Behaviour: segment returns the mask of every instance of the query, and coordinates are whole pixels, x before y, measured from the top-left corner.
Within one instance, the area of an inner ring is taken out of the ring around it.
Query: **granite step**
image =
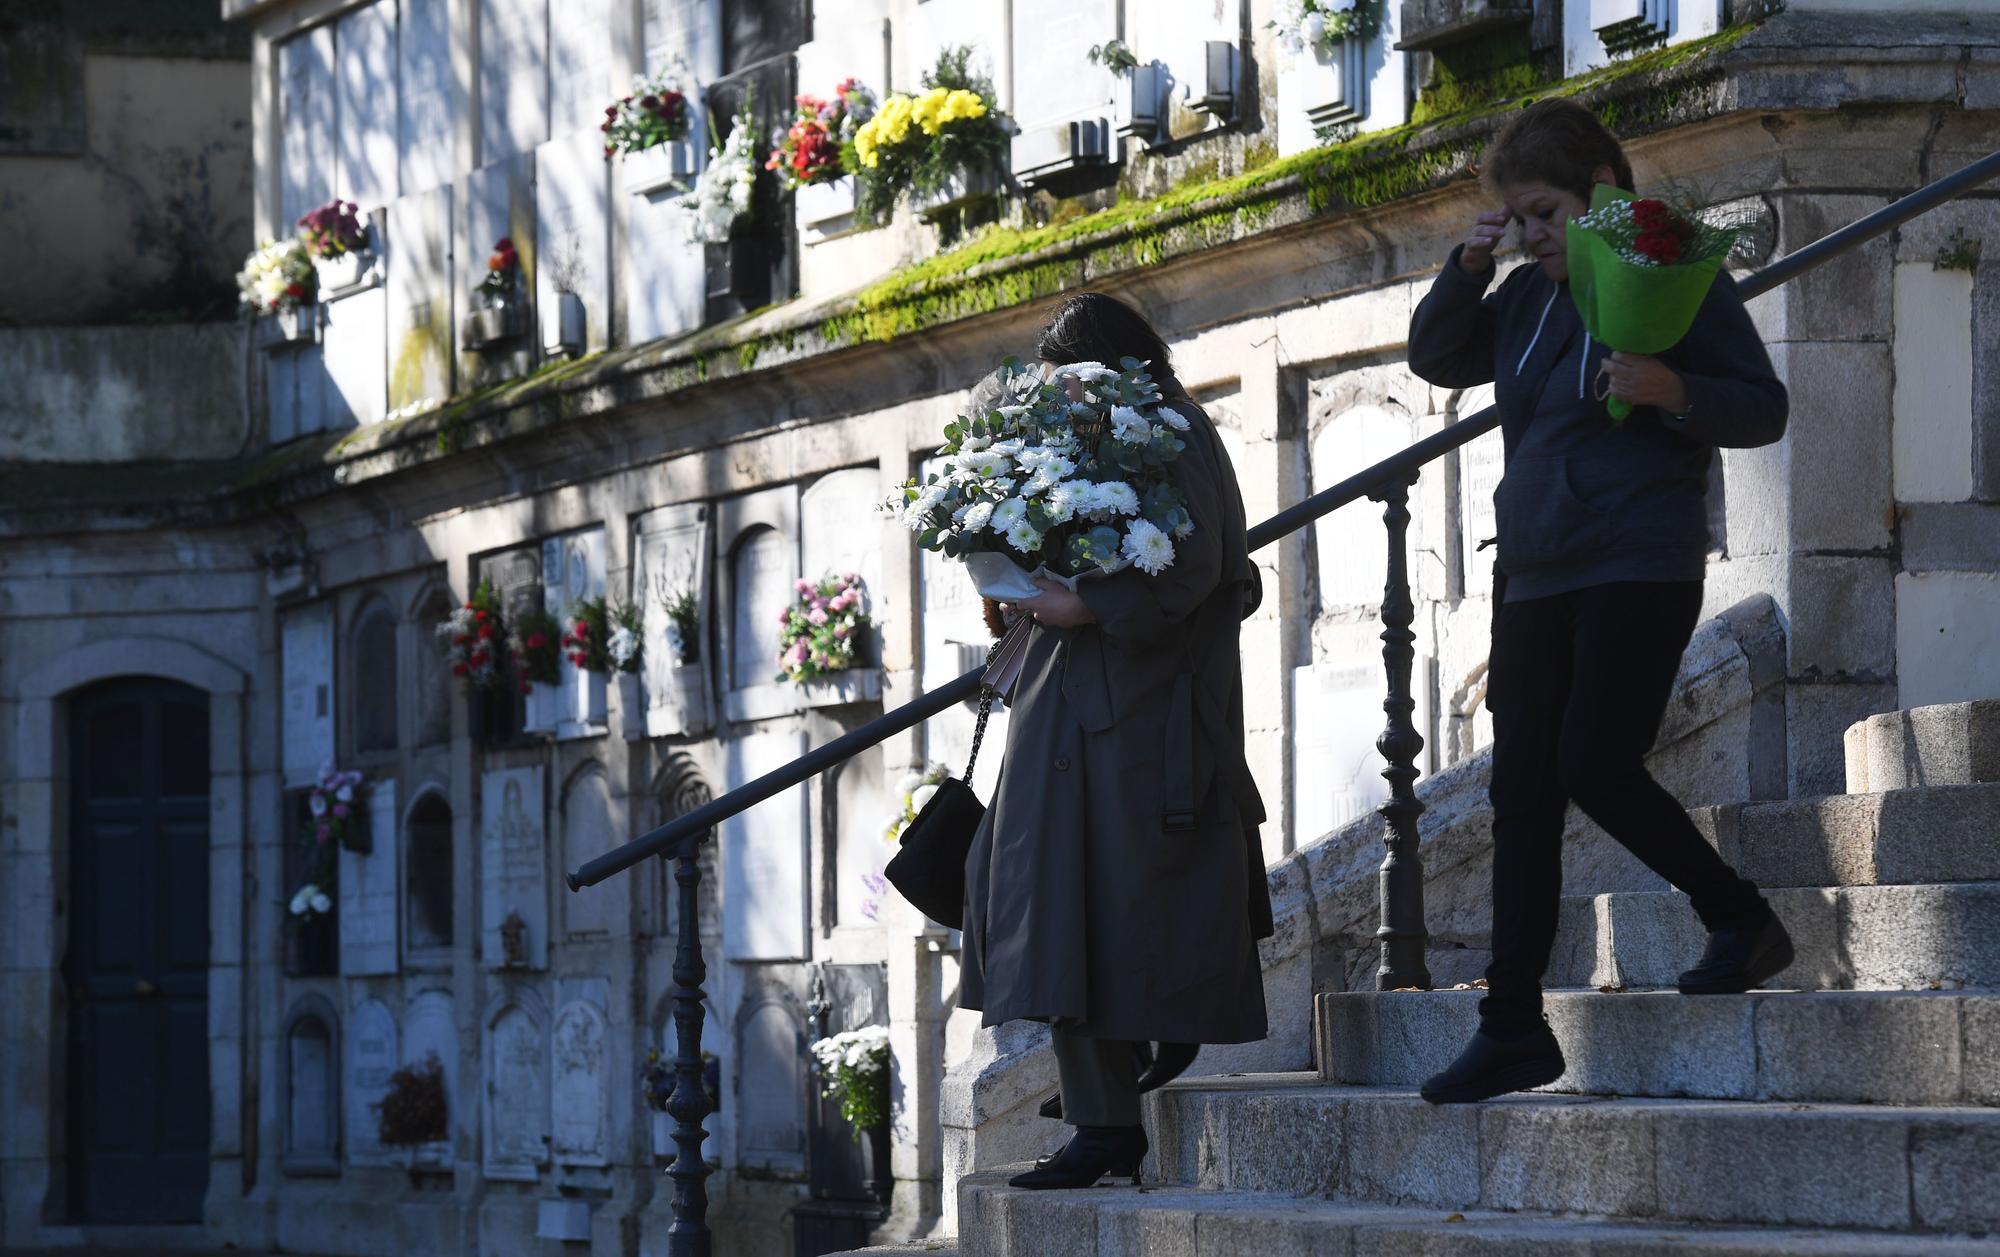
[[[1470,1106],[1431,1106],[1408,1090],[1327,1085],[1312,1074],[1246,1076],[1173,1085],[1148,1097],[1152,1179],[1164,1185],[1453,1210],[1477,1209],[1587,1214],[1643,1221],[1982,1234],[2000,1226],[2000,1113],[1990,1109],[1518,1095]],[[966,1247],[972,1225],[961,1211],[960,1242]]]
[[[1881,885],[2000,880],[2000,784],[1974,784],[1903,789],[1796,800],[1715,806],[1691,810],[1695,823],[1737,871],[1763,887],[1813,887],[1835,885]]]
[[[1766,896],[1792,935],[1798,959],[1769,985],[1798,990],[2000,989],[2000,881],[1962,883],[1773,889]],[[1700,955],[1706,936],[1685,897],[1675,892],[1621,892],[1603,895],[1567,897],[1561,903],[1558,936],[1544,984],[1552,988],[1667,989]]]
[[[824,1257],[957,1257],[960,1251],[956,1241],[918,1241],[909,1243],[895,1243],[829,1254]]]
[[[1871,1104],[2000,1106],[2000,995],[1908,992],[1757,992],[1746,995],[1689,997],[1670,992],[1605,994],[1594,991],[1549,991],[1543,1005],[1569,1065],[1564,1077],[1542,1091],[1572,1094]],[[1477,1005],[1483,991],[1322,993],[1316,1001],[1315,1035],[1321,1075],[1328,1082],[1413,1088],[1449,1064],[1477,1028]]]
[[[1327,1257],[1773,1257],[1811,1254],[1826,1257],[1992,1257],[2000,1243],[1957,1236],[1880,1234],[1853,1230],[1735,1227],[1563,1217],[1491,1210],[1402,1207],[1274,1197],[1265,1194],[1196,1189],[1111,1187],[1059,1192],[1025,1192],[1005,1186],[1013,1168],[969,1176],[958,1185],[963,1257]]]
[[[1846,782],[1849,793],[1895,790],[1910,787],[1956,785],[2000,781],[2000,700],[1987,700],[1930,706],[1874,715],[1849,727],[1845,735]]]

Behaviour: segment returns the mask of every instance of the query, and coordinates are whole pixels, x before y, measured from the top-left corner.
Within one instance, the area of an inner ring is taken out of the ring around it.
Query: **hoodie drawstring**
[[[1582,359],[1579,366],[1578,381],[1578,396],[1580,400],[1586,398],[1585,385],[1586,373],[1591,352],[1592,340],[1590,333],[1586,329],[1586,336]]]
[[[1517,363],[1516,374],[1520,374],[1538,342],[1544,328],[1548,315],[1554,304],[1560,290],[1553,290],[1542,312],[1534,335]]]

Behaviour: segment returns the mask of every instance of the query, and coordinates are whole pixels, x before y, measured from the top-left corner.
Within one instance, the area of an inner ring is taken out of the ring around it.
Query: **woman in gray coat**
[[[1014,1182],[1025,1187],[1088,1186],[1107,1174],[1136,1176],[1148,1143],[1140,1119],[1134,1043],[1234,1043],[1263,1038],[1266,1019],[1256,941],[1272,932],[1271,911],[1257,830],[1265,815],[1245,760],[1238,624],[1257,598],[1240,493],[1214,425],[1173,378],[1165,344],[1136,312],[1103,294],[1085,293],[1066,300],[1040,339],[1044,363],[1147,361],[1170,406],[1189,420],[1185,449],[1171,467],[1195,523],[1169,568],[1154,576],[1131,569],[1069,589],[1053,582],[1006,611],[1033,618],[1027,658],[1014,693],[1003,772],[968,857],[961,1006],[984,1011],[983,1025],[1030,1017],[1051,1024],[1065,1118],[1078,1132],[1058,1155]]]

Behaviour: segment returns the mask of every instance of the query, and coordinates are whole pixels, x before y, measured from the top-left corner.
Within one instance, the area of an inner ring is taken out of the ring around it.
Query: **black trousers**
[[[1057,1065],[1065,1122],[1074,1126],[1123,1127],[1141,1125],[1141,1110],[1137,1080],[1138,1069],[1131,1041],[1095,1039],[1077,1035],[1061,1028],[1052,1028],[1051,1038]]]
[[[1553,947],[1561,888],[1561,841],[1567,807],[1571,801],[1644,864],[1687,895],[1706,929],[1760,924],[1770,911],[1755,886],[1737,875],[1695,828],[1682,806],[1645,771],[1644,758],[1655,740],[1681,658],[1699,616],[1703,589],[1699,582],[1603,584],[1568,594],[1496,605],[1487,697],[1494,721],[1494,753],[1489,795],[1494,811],[1492,959],[1480,1015],[1485,1029],[1504,1038],[1541,1025],[1541,981]]]

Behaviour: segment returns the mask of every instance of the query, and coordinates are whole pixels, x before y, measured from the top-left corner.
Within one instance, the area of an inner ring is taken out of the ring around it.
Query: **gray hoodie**
[[[1411,320],[1408,362],[1415,374],[1440,387],[1467,388],[1492,381],[1501,412],[1506,471],[1495,493],[1499,569],[1505,574],[1505,601],[1541,598],[1609,582],[1702,580],[1709,546],[1705,500],[1712,447],[1750,448],[1775,442],[1784,433],[1789,401],[1730,276],[1719,274],[1684,341],[1658,356],[1682,375],[1692,404],[1683,418],[1652,407],[1638,407],[1622,424],[1613,422],[1593,383],[1608,350],[1585,331],[1566,284],[1556,285],[1534,264],[1519,267],[1490,295],[1484,295],[1496,271],[1467,275],[1454,252]]]

